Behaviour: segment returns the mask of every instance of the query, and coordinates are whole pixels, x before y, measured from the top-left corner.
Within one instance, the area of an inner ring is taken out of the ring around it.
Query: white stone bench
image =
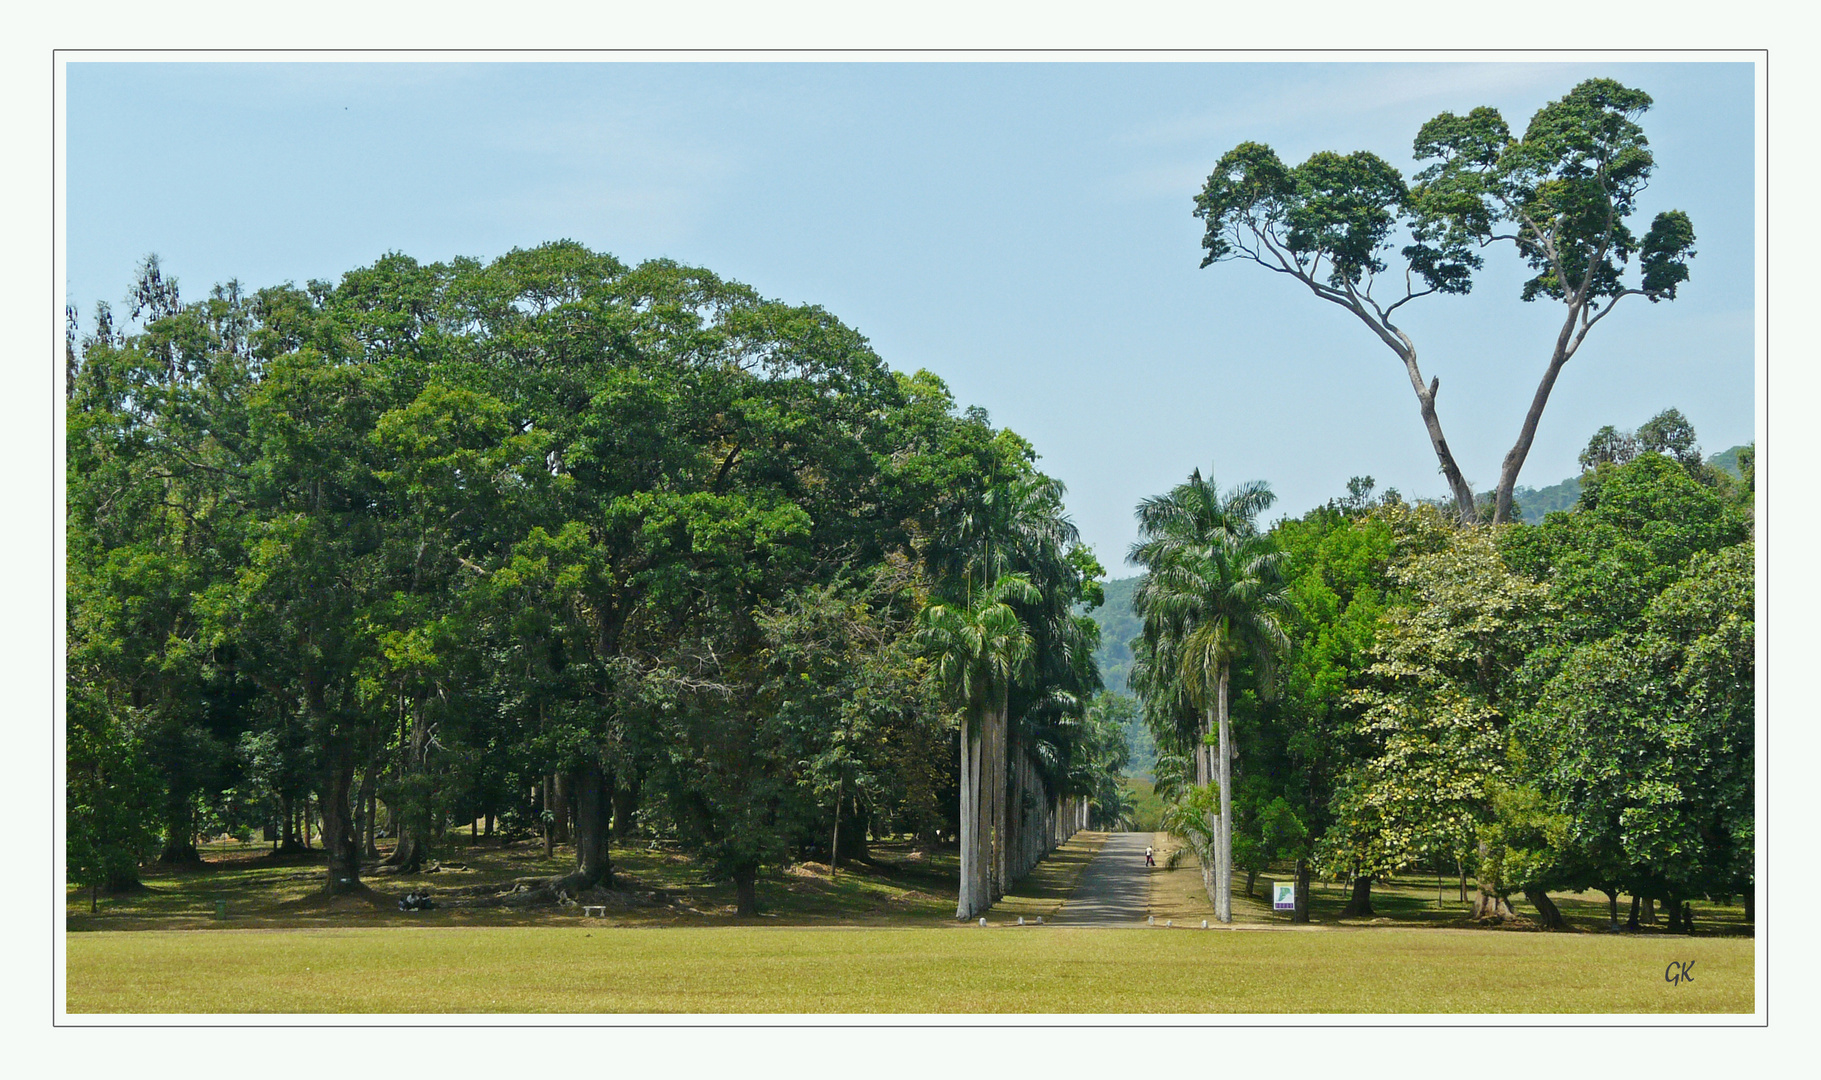
[[[584,905],[583,909],[585,917],[605,917],[605,905]]]

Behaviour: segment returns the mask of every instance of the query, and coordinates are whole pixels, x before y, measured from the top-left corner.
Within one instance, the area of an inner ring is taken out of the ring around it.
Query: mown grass
[[[1753,953],[1750,939],[1495,933],[1400,928],[1299,933],[998,926],[911,929],[508,927],[69,933],[66,1006],[70,1013],[1187,1013],[1749,1013],[1753,1007]],[[1693,961],[1694,982],[1666,983],[1663,972],[1670,961]]]

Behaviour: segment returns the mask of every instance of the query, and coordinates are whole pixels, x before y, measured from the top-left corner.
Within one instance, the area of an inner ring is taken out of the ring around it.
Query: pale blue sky
[[[1444,493],[1401,366],[1363,327],[1287,280],[1244,263],[1199,269],[1201,227],[1191,201],[1219,154],[1247,138],[1269,143],[1292,163],[1317,150],[1369,149],[1409,172],[1412,135],[1434,113],[1492,104],[1518,129],[1538,107],[1591,75],[1616,77],[1656,98],[1644,122],[1659,164],[1640,217],[1673,207],[1690,212],[1699,239],[1690,282],[1673,305],[1628,300],[1596,330],[1558,384],[1521,482],[1541,487],[1574,473],[1576,453],[1601,423],[1631,427],[1671,404],[1686,412],[1710,452],[1753,438],[1753,71],[1748,64],[615,64],[76,64],[68,66],[68,291],[86,318],[96,298],[120,303],[139,257],[155,250],[191,297],[232,276],[251,286],[334,277],[394,249],[426,261],[498,253],[566,236],[632,261],[661,255],[705,266],[785,301],[818,303],[865,334],[894,368],[935,370],[958,396],[1033,440],[1046,470],[1069,484],[1071,512],[1114,576],[1124,576],[1133,505],[1202,467],[1224,483],[1263,478],[1293,514],[1339,494],[1355,473],[1421,496]],[[1471,297],[1426,297],[1402,321],[1442,385],[1438,408],[1457,457],[1476,490],[1490,488],[1546,360],[1560,311],[1515,298],[1523,276],[1508,248],[1497,248]]]

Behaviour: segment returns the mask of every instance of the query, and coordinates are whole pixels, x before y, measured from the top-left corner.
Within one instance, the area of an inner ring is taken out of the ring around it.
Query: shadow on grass
[[[441,845],[438,860],[419,873],[397,874],[371,860],[363,866],[363,893],[334,899],[323,895],[326,868],[320,851],[273,857],[266,848],[244,845],[207,845],[203,864],[143,867],[143,891],[101,898],[99,913],[90,914],[88,892],[72,889],[67,896],[67,927],[73,931],[93,930],[390,926],[544,925],[583,921],[580,907],[466,905],[453,894],[540,883],[572,869],[572,851],[561,845],[547,858],[541,842],[506,845],[483,841]],[[759,882],[761,917],[736,921],[733,883],[707,879],[700,864],[683,853],[647,842],[613,848],[615,887],[605,922],[612,925],[755,924],[923,923],[952,915],[958,862],[952,851],[924,852],[909,842],[874,842],[869,861],[845,863],[831,881],[825,864],[801,864],[777,870]],[[397,899],[411,890],[444,897],[444,905],[430,911],[398,912]],[[225,905],[226,921],[216,918],[218,905]]]
[[[1471,902],[1460,900],[1460,880],[1423,875],[1399,875],[1374,883],[1371,893],[1373,914],[1361,917],[1342,917],[1351,893],[1351,883],[1312,881],[1310,891],[1310,926],[1320,927],[1482,928],[1470,920]],[[1154,916],[1182,921],[1212,917],[1194,854],[1185,851],[1177,867],[1153,878],[1152,903]],[[1288,913],[1270,909],[1271,883],[1293,881],[1293,865],[1282,863],[1258,875],[1252,896],[1246,893],[1246,874],[1235,873],[1233,884],[1233,910],[1235,926],[1291,926]],[[1602,893],[1550,893],[1568,925],[1567,933],[1612,933],[1607,897]],[[1694,900],[1694,930],[1691,936],[1751,937],[1754,930],[1741,905]],[[1541,931],[1521,893],[1510,898],[1520,918],[1507,925],[1483,929],[1510,931]],[[1659,916],[1657,924],[1640,926],[1638,935],[1666,935],[1666,916]],[[1630,897],[1620,896],[1619,922],[1622,927],[1628,914]],[[1467,884],[1469,898],[1477,886],[1470,877]]]

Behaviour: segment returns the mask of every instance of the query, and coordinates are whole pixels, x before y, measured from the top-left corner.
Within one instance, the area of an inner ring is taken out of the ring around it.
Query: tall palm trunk
[[[1011,873],[1010,848],[1011,821],[1008,778],[1009,764],[1009,718],[1005,695],[1002,695],[996,717],[996,758],[992,775],[995,788],[995,811],[994,860],[995,878],[993,896],[995,902],[1009,890]]]
[[[994,841],[997,831],[997,809],[995,801],[994,766],[996,759],[997,725],[997,711],[989,705],[984,721],[980,752],[980,769],[978,781],[981,793],[980,829],[981,873],[984,889],[980,909],[983,913],[996,897],[997,863]]]
[[[987,898],[988,908],[1005,894],[1005,712],[1002,706],[995,708],[992,723],[993,738],[989,748],[989,764],[986,779],[991,795],[991,813],[988,821],[990,850],[990,891]]]
[[[1232,817],[1230,771],[1230,733],[1228,695],[1229,679],[1229,666],[1223,659],[1219,668],[1217,698],[1218,706],[1218,756],[1217,769],[1219,788],[1220,817],[1216,837],[1217,852],[1216,917],[1223,923],[1231,923],[1231,827]]]
[[[974,794],[973,835],[974,859],[971,880],[971,915],[980,915],[990,906],[991,866],[991,786],[989,777],[991,753],[991,711],[983,710],[979,720],[979,730],[972,744],[972,785]]]
[[[978,737],[978,725],[972,709],[963,714],[961,734],[959,768],[960,774],[958,841],[960,865],[956,919],[972,918],[975,908],[974,875],[977,858],[975,848],[977,843],[975,790],[977,774],[975,766],[975,747]]]

